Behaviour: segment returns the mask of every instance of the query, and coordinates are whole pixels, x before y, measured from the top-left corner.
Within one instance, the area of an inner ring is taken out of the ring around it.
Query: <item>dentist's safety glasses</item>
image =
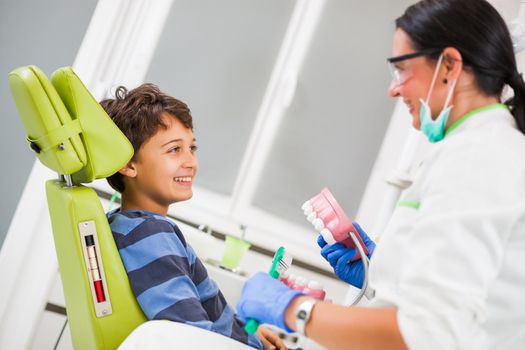
[[[404,55],[387,58],[387,61],[389,65],[390,72],[392,76],[392,80],[397,87],[403,84],[413,76],[412,72],[409,68],[404,61],[423,56],[428,55],[436,54],[442,51],[437,49],[430,49],[428,50],[424,50]]]
[[[412,75],[411,71],[403,68],[399,66],[395,63],[390,63],[389,61],[389,68],[391,75],[392,82],[393,82],[395,86],[400,86],[402,85],[408,80],[412,77]]]
[[[356,238],[366,255],[368,254],[368,250],[361,237],[354,226],[332,194],[327,188],[323,188],[320,193],[304,203],[302,207],[303,211],[309,222],[311,222],[317,232],[320,232],[326,242],[330,245],[339,242],[349,248],[356,248],[356,244],[350,235],[352,235]],[[358,248],[358,253],[351,260],[352,262],[361,258],[360,250]]]

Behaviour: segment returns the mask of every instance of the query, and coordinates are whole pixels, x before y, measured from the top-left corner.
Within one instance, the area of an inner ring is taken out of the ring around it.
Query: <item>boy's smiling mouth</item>
[[[192,177],[175,177],[174,180],[176,182],[188,183],[189,181],[191,184],[192,180]]]

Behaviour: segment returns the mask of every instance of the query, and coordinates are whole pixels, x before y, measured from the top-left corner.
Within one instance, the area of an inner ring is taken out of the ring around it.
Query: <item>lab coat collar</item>
[[[516,127],[515,121],[506,105],[499,103],[495,103],[489,105],[483,106],[469,112],[460,118],[447,129],[445,133],[445,140],[448,136],[457,134],[476,125],[480,125],[494,121],[494,117],[496,117],[498,121],[504,121],[510,124],[514,127]],[[470,118],[474,116],[476,118]]]

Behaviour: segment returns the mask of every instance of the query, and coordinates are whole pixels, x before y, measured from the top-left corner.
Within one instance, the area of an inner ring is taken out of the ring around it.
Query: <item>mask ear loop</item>
[[[425,101],[427,105],[428,105],[430,97],[434,87],[436,81],[440,66],[442,62],[443,56],[443,54],[442,53],[439,57],[437,65],[433,75],[432,82]]]

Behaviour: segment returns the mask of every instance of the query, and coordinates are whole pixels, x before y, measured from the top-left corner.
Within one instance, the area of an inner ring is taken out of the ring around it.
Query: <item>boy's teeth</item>
[[[174,181],[179,182],[189,182],[191,181],[191,177],[179,177],[174,179],[176,180]]]

